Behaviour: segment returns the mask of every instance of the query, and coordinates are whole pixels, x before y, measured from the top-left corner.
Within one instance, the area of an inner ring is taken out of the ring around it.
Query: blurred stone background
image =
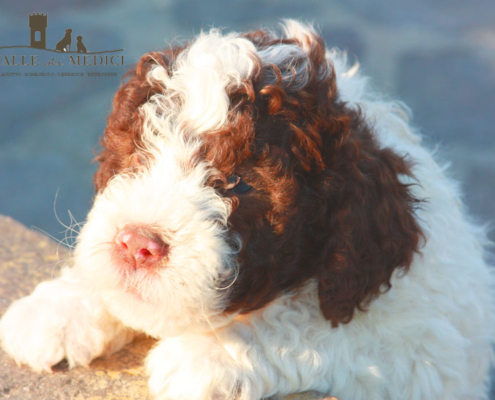
[[[66,0],[62,2],[54,0],[0,0],[0,46],[29,45],[28,13],[37,12],[48,13],[47,47],[53,48],[68,27],[73,29],[73,47],[80,33],[88,50],[124,48],[126,67],[109,67],[108,71],[117,72],[115,77],[0,77],[0,212],[59,239],[65,238],[66,230],[57,220],[56,213],[64,225],[71,224],[69,209],[77,222],[83,222],[93,197],[92,178],[96,165],[90,163],[100,135],[104,129],[112,98],[126,69],[146,52],[163,48],[173,41],[186,39],[212,26],[241,31],[265,26],[274,27],[284,16],[314,22],[323,34],[328,45],[348,50],[351,60],[358,60],[374,86],[390,97],[402,100],[410,106],[414,114],[413,122],[424,134],[426,143],[432,148],[438,146],[438,158],[452,163],[448,174],[462,182],[466,201],[474,218],[480,222],[494,225],[495,215],[495,0],[349,0],[343,1],[289,0],[221,0],[213,2],[192,0],[152,0],[145,2],[130,0]],[[33,72],[33,67],[0,67],[1,72]],[[94,68],[72,68],[76,72],[95,72]],[[17,54],[13,50],[0,49],[0,55]],[[493,229],[489,235],[494,241],[495,233]]]
[[[480,222],[493,224],[495,220],[495,99],[495,2],[491,0],[407,0],[398,2],[393,0],[302,1],[290,0],[223,0],[212,2],[192,0],[155,0],[144,2],[131,1],[29,0],[12,1],[0,0],[0,46],[29,44],[28,13],[48,12],[47,46],[52,48],[63,36],[66,28],[73,29],[73,47],[77,35],[82,34],[87,50],[124,48],[126,67],[108,67],[117,77],[0,77],[0,212],[60,239],[65,236],[65,229],[57,220],[55,212],[64,224],[70,224],[69,209],[77,221],[83,221],[90,206],[93,193],[91,182],[96,165],[90,163],[110,110],[112,96],[119,85],[121,75],[145,52],[162,48],[175,40],[184,40],[212,26],[240,31],[265,26],[273,27],[284,17],[313,21],[323,33],[328,45],[348,50],[351,60],[359,60],[363,71],[372,78],[372,84],[388,96],[402,100],[412,108],[414,115],[413,123],[422,130],[430,147],[439,146],[439,158],[451,162],[450,174],[462,182],[466,200],[474,217]],[[33,72],[33,67],[0,67],[0,72]],[[96,71],[94,67],[71,68],[75,72]],[[0,49],[0,54],[15,54],[14,50]]]

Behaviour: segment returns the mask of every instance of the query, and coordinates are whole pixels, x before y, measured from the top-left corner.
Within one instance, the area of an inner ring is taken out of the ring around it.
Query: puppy
[[[71,35],[72,29],[66,29],[64,38],[56,44],[56,51],[63,52],[70,52],[71,46]]]
[[[115,96],[94,181],[98,194],[77,242],[72,264],[65,267],[57,280],[41,283],[31,295],[12,304],[0,322],[0,336],[4,348],[17,362],[42,372],[66,357],[71,367],[89,364],[92,359],[118,350],[141,331],[160,340],[146,360],[150,392],[158,399],[232,399],[251,400],[313,389],[346,400],[488,399],[488,373],[493,356],[494,326],[494,279],[484,259],[484,232],[468,220],[455,183],[446,177],[407,120],[408,112],[398,103],[383,101],[371,91],[355,66],[348,68],[344,54],[326,49],[322,39],[312,27],[286,20],[281,36],[271,31],[223,34],[217,30],[203,33],[187,45],[144,55]]]

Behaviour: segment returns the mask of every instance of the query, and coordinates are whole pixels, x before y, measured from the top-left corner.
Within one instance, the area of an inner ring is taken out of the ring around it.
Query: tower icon
[[[29,14],[29,26],[31,30],[31,36],[30,47],[35,48],[42,49],[46,49],[46,38],[47,18],[47,14],[38,13]]]

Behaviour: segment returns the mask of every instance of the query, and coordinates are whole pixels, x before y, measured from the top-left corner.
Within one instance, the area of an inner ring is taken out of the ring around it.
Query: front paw
[[[117,331],[117,325],[111,319],[107,321],[98,300],[82,292],[78,286],[59,280],[41,283],[32,294],[13,303],[0,321],[0,340],[5,351],[13,357],[18,364],[25,364],[37,371],[51,371],[51,367],[67,357],[70,367],[78,365],[86,366],[94,358],[103,354],[109,343],[109,338]],[[126,337],[127,333],[123,332],[120,338],[122,342],[129,341],[131,337]]]
[[[57,324],[55,315],[49,315],[48,309],[38,302],[38,300],[30,296],[21,299],[13,303],[9,308],[0,321],[0,339],[4,350],[11,356],[12,356],[18,365],[23,364],[29,365],[35,370],[39,372],[43,370],[47,371],[51,371],[51,366],[56,364],[64,358],[65,352],[62,339],[63,331]]]
[[[166,339],[161,342],[152,350],[147,359],[147,372],[150,377],[149,384],[150,392],[159,400],[257,400],[261,398],[261,383],[252,369],[242,363],[236,362],[222,346],[212,338],[204,336],[192,335]]]

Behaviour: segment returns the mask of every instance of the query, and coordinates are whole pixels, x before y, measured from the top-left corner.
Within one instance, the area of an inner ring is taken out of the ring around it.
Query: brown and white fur
[[[458,186],[446,177],[407,120],[408,113],[400,103],[381,101],[355,67],[348,68],[344,54],[326,48],[314,28],[286,20],[282,36],[270,31],[225,34],[213,29],[186,45],[144,55],[117,93],[103,141],[95,181],[98,196],[78,239],[73,265],[65,267],[60,278],[40,284],[33,294],[14,303],[0,321],[2,347],[18,362],[42,372],[66,357],[70,366],[87,365],[94,358],[116,351],[141,331],[160,340],[146,360],[150,391],[158,399],[253,399],[314,389],[345,400],[384,399],[394,400],[487,399],[488,376],[495,334],[494,279],[484,259],[484,230],[469,222],[459,197]]]

